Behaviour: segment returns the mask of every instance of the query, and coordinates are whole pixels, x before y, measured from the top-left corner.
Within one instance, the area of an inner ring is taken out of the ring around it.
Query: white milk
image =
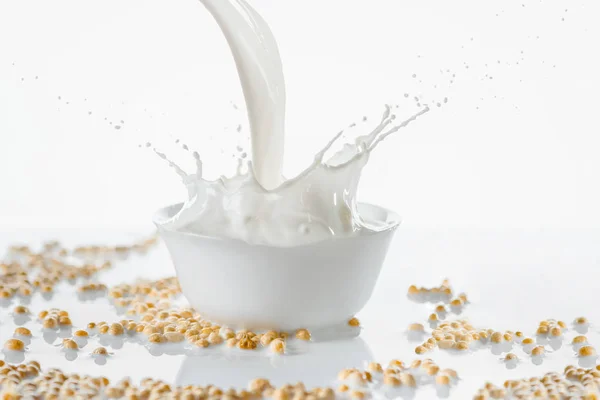
[[[345,144],[341,150],[325,161],[325,154],[341,136],[341,131],[316,155],[313,163],[294,179],[284,180],[282,175],[285,111],[285,87],[281,61],[276,42],[266,22],[243,0],[201,0],[217,21],[227,39],[236,63],[247,106],[251,129],[252,163],[248,162],[247,172],[239,172],[236,176],[210,181],[203,178],[202,167],[198,154],[194,153],[197,166],[197,173],[189,175],[169,160],[171,165],[182,178],[190,195],[179,213],[162,225],[166,228],[197,233],[202,235],[240,239],[249,243],[277,246],[296,246],[342,236],[355,235],[389,228],[360,218],[356,205],[356,193],[362,169],[367,162],[371,152],[379,142],[428,111],[427,107],[403,122],[396,122],[392,109],[388,106],[379,124],[370,134],[359,137],[351,144]],[[165,159],[166,155],[156,152]]]
[[[265,189],[274,189],[283,182],[282,174],[284,143],[284,131],[286,100],[285,85],[281,59],[276,41],[268,25],[258,13],[243,0],[200,0],[214,17],[224,34],[234,57],[246,102],[251,131],[253,168],[256,179]]]

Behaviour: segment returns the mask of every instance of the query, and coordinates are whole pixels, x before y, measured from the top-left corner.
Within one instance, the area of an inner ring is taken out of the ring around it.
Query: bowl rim
[[[166,218],[170,218],[183,207],[184,201],[159,208],[153,215],[152,220],[160,233],[164,231],[184,236],[193,237],[200,239],[225,242],[226,241],[243,243],[255,247],[269,247],[292,248],[310,246],[324,242],[342,240],[355,238],[358,236],[345,236],[333,237],[323,240],[310,243],[293,246],[280,246],[265,244],[251,244],[239,239],[205,235],[193,232],[176,230],[171,228],[164,227],[162,223]],[[385,214],[385,218],[386,226],[378,230],[369,230],[364,236],[372,236],[395,231],[402,222],[401,217],[395,212],[387,208],[370,203],[362,202],[358,202],[357,205],[359,208],[364,207],[372,209],[377,212]]]

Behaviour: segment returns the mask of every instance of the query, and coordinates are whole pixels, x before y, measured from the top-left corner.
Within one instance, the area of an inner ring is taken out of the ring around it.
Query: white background
[[[286,169],[290,175],[309,163],[313,155],[337,130],[367,115],[376,119],[386,101],[414,108],[412,97],[421,94],[433,104],[447,96],[450,101],[391,138],[375,152],[365,172],[359,197],[391,207],[402,215],[408,227],[508,229],[584,228],[600,224],[598,93],[600,88],[599,26],[596,19],[600,10],[597,1],[447,1],[413,2],[394,0],[319,0],[291,1],[255,0],[251,2],[269,22],[279,42],[288,85],[288,105]],[[154,208],[183,199],[182,187],[167,166],[138,145],[150,140],[176,153],[169,142],[181,137],[209,161],[214,173],[225,173],[224,158],[230,164],[237,123],[247,124],[244,114],[234,112],[229,102],[244,104],[230,53],[214,21],[196,0],[91,0],[0,0],[0,225],[5,226],[80,226],[86,224],[117,226],[147,225]]]

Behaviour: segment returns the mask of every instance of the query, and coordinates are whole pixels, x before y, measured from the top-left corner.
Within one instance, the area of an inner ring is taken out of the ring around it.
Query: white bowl
[[[391,240],[400,220],[396,214],[380,207],[363,203],[358,206],[361,217],[366,221],[386,227],[381,231],[349,237],[337,238],[295,247],[275,247],[249,244],[240,240],[208,237],[192,233],[170,230],[162,227],[161,222],[175,215],[183,204],[177,204],[161,209],[154,215],[154,222],[171,255],[183,293],[192,306],[206,319],[235,328],[291,330],[301,328],[316,330],[345,326],[347,321],[363,308],[372,294]]]

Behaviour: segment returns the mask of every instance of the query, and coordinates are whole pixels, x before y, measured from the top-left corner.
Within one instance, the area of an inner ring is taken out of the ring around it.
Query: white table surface
[[[105,297],[90,301],[79,301],[74,286],[63,282],[49,301],[36,293],[27,305],[34,314],[25,326],[33,330],[34,336],[24,359],[40,361],[43,368],[57,367],[66,371],[105,376],[117,380],[128,375],[135,381],[149,376],[180,384],[213,384],[225,387],[245,387],[248,381],[257,377],[265,377],[277,384],[303,382],[309,387],[317,385],[337,385],[336,376],[339,370],[350,367],[364,367],[364,362],[374,360],[385,364],[394,357],[408,362],[419,357],[413,353],[416,343],[408,341],[405,330],[409,323],[419,322],[424,324],[434,305],[410,302],[405,294],[410,284],[428,287],[438,285],[447,277],[457,292],[466,292],[471,302],[459,318],[468,318],[475,327],[520,331],[532,337],[540,320],[552,318],[571,322],[575,317],[586,316],[591,323],[587,336],[592,344],[600,348],[600,309],[597,302],[600,285],[600,231],[569,231],[509,232],[451,231],[427,232],[401,227],[393,242],[372,299],[359,315],[363,328],[360,338],[335,342],[311,343],[289,355],[273,358],[264,353],[232,351],[222,347],[200,351],[195,354],[153,354],[141,344],[128,341],[118,345],[105,365],[98,365],[88,353],[99,344],[94,337],[74,360],[68,360],[57,344],[59,339],[42,335],[34,315],[42,309],[53,307],[69,310],[75,327],[85,327],[88,321],[116,321],[121,319]],[[549,371],[562,371],[566,365],[580,363],[569,343],[575,332],[570,328],[561,347],[549,351],[538,366],[515,344],[512,351],[521,358],[516,368],[510,369],[488,348],[462,354],[450,353],[437,349],[424,356],[432,358],[443,368],[454,368],[459,374],[460,380],[445,397],[453,399],[468,399],[488,380],[500,385],[504,380],[541,375]],[[148,233],[142,230],[135,231],[83,229],[79,231],[33,230],[22,230],[0,232],[0,244],[3,248],[15,242],[38,244],[45,239],[57,239],[67,245],[96,243],[103,244],[130,242]],[[174,274],[166,249],[162,245],[143,256],[134,256],[100,275],[99,280],[108,285],[133,281],[139,277],[154,279]],[[20,300],[14,299],[0,305],[0,339],[2,343],[12,335],[15,325],[12,309]],[[417,389],[415,399],[437,398],[435,387],[427,386]]]

